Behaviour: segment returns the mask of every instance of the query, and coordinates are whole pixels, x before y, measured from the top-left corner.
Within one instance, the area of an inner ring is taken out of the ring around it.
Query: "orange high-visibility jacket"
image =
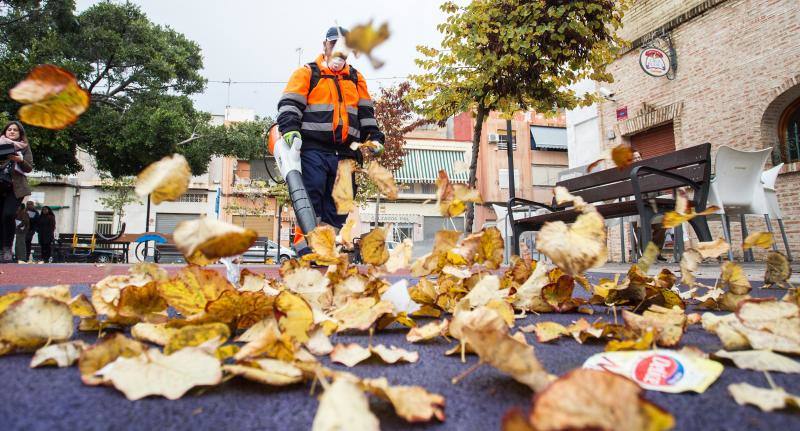
[[[379,130],[375,119],[373,103],[362,75],[356,71],[358,85],[350,78],[351,68],[348,64],[340,72],[332,72],[325,63],[324,56],[320,54],[315,62],[320,72],[320,78],[316,86],[309,92],[312,71],[308,65],[299,68],[292,75],[278,104],[279,112],[277,120],[280,133],[284,134],[291,131],[299,131],[303,139],[303,149],[319,149],[336,152],[345,157],[355,157],[355,153],[348,147],[353,141],[376,140],[383,143],[385,137]]]

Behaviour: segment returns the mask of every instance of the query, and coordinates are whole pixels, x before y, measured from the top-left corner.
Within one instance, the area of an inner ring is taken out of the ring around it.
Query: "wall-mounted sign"
[[[628,117],[628,110],[627,106],[619,108],[616,111],[616,115],[617,121],[621,121],[627,119]]]
[[[651,76],[658,77],[664,76],[668,74],[670,70],[671,61],[667,53],[659,48],[651,47],[642,50],[640,53],[639,63],[644,72]]]

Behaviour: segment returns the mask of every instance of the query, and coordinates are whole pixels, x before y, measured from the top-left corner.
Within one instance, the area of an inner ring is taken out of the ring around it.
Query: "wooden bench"
[[[639,215],[639,246],[641,252],[652,239],[652,222],[654,217],[675,209],[675,199],[671,197],[646,198],[642,194],[663,192],[687,186],[693,190],[692,203],[698,212],[706,208],[711,172],[710,142],[660,156],[636,162],[624,169],[613,168],[558,182],[556,186],[564,187],[573,195],[582,197],[587,203],[593,203],[600,214],[607,219]],[[538,231],[545,223],[553,221],[574,222],[580,212],[565,205],[557,205],[554,200],[551,206],[516,197],[508,202],[507,207],[513,234],[513,251],[519,255],[519,238],[522,233],[528,231]],[[711,237],[706,218],[700,215],[691,220],[690,224],[701,241],[710,241]],[[523,207],[545,208],[549,213],[515,220],[512,210]],[[629,197],[634,199],[617,201]]]
[[[126,241],[106,241],[94,234],[61,233],[53,245],[53,253],[54,259],[58,259],[66,261],[78,261],[85,262],[106,261],[99,255],[105,255],[111,261],[119,261],[127,263],[130,243]]]

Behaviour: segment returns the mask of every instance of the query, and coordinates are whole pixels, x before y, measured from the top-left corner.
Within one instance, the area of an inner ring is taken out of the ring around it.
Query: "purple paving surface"
[[[16,354],[0,358],[0,422],[3,430],[75,430],[142,429],[155,430],[299,430],[310,429],[318,404],[316,394],[309,395],[310,384],[301,384],[284,388],[273,388],[236,378],[216,387],[192,390],[180,400],[173,401],[152,397],[132,403],[112,387],[91,387],[82,385],[77,367],[29,369],[31,354]],[[460,358],[442,354],[454,344],[441,339],[423,344],[410,344],[405,341],[406,328],[393,327],[375,334],[372,342],[399,346],[418,351],[421,359],[415,364],[387,365],[371,360],[350,369],[324,361],[333,368],[344,369],[364,377],[386,377],[391,384],[420,385],[447,398],[446,421],[411,425],[396,416],[391,405],[371,397],[371,409],[379,417],[383,430],[431,429],[442,430],[497,430],[504,412],[513,407],[529,408],[532,393],[529,389],[488,366],[482,367],[455,386],[449,380],[476,362],[476,356],[467,356],[467,363],[461,363]],[[800,429],[800,416],[796,413],[778,412],[764,413],[752,406],[738,407],[725,389],[730,383],[744,382],[763,387],[769,386],[762,372],[736,369],[727,363],[723,375],[703,394],[670,394],[648,391],[646,397],[672,413],[676,418],[678,430],[783,430]],[[579,366],[591,355],[603,350],[604,344],[591,342],[581,345],[568,338],[544,345],[536,342],[533,334],[526,334],[528,341],[535,347],[538,358],[550,372],[560,375]],[[680,345],[695,345],[707,352],[717,351],[721,346],[717,337],[704,331],[699,325],[691,325]],[[586,315],[566,313],[531,316],[517,322],[517,327],[540,321],[554,321],[566,324]],[[796,394],[800,392],[800,376],[772,372],[775,383]],[[367,345],[368,335],[334,335],[332,342],[354,342]],[[752,296],[778,296],[784,292],[755,288]],[[73,293],[88,292],[88,285],[73,286]],[[591,320],[600,317],[614,319],[598,308]],[[79,337],[89,342],[96,341],[93,335],[80,333]],[[0,293],[14,290],[20,286],[1,286]]]

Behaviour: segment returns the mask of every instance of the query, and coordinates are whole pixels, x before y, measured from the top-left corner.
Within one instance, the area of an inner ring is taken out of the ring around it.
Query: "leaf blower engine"
[[[291,148],[285,141],[279,132],[277,124],[273,124],[267,132],[267,145],[269,153],[275,157],[277,166],[286,183],[298,226],[304,235],[310,233],[317,225],[317,218],[312,204],[307,193],[302,179],[301,168],[300,149],[303,141],[299,138],[294,139]]]

